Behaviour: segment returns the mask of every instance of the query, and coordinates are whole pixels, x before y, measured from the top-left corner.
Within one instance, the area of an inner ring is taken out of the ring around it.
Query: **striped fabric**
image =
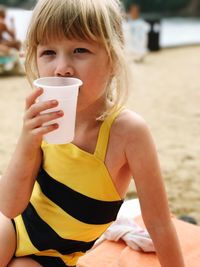
[[[43,154],[43,164],[38,174],[34,187],[30,202],[24,212],[15,219],[17,234],[17,243],[16,256],[34,255],[34,257],[45,256],[49,261],[49,257],[54,257],[53,259],[61,263],[55,266],[75,266],[78,258],[91,248],[96,240],[116,218],[119,209],[123,201],[117,192],[106,167],[104,163],[110,130],[112,123],[120,111],[118,111],[109,116],[102,124],[100,128],[98,140],[94,154],[91,154],[79,148],[71,143],[63,145],[53,145],[43,142],[42,146]]]

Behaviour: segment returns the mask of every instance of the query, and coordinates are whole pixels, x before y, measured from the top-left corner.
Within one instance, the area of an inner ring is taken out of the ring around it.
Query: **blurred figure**
[[[124,30],[125,36],[126,47],[128,54],[134,61],[138,62],[142,62],[148,51],[147,47],[148,45],[148,33],[150,29],[150,27],[148,23],[143,20],[140,16],[140,7],[137,3],[132,3],[129,7],[128,12],[127,10],[128,15],[128,19],[124,26]]]
[[[14,48],[18,50],[19,50],[21,46],[21,42],[17,40],[16,41],[15,31],[14,20],[15,19],[11,18],[10,23],[11,23],[11,27],[8,27],[6,23],[6,9],[2,6],[0,6],[0,51],[4,52],[8,52],[9,50],[9,48]]]
[[[21,42],[16,39],[15,30],[14,20],[12,17],[10,20],[10,25],[8,28],[6,21],[6,9],[2,6],[0,6],[0,74],[4,74],[8,73],[15,74],[22,74],[24,73],[24,69],[23,64],[20,59],[21,57],[19,51],[21,47]]]

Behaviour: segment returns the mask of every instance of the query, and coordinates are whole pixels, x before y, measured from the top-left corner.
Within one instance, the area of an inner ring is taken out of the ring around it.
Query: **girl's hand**
[[[56,100],[52,100],[43,102],[36,102],[36,100],[43,92],[43,88],[39,88],[35,90],[26,98],[25,114],[24,115],[22,134],[23,138],[22,137],[23,142],[27,141],[27,145],[32,146],[40,147],[43,135],[48,133],[58,128],[58,124],[57,123],[53,123],[49,125],[44,125],[44,123],[46,123],[56,119],[63,116],[63,112],[61,111],[47,112],[49,113],[42,114],[42,112],[55,107],[59,104]]]

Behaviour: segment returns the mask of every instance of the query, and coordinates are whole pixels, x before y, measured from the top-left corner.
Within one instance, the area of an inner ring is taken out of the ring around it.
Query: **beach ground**
[[[143,116],[147,122],[150,128],[156,144],[158,152],[171,210],[176,215],[186,214],[195,217],[200,224],[200,125],[200,77],[199,73],[200,67],[200,46],[164,49],[159,52],[149,54],[143,63],[138,63],[130,62],[131,68],[133,73],[132,86],[128,102],[128,107],[134,110]],[[15,77],[0,77],[0,108],[1,120],[0,143],[0,174],[2,174],[6,167],[13,151],[21,128],[24,106],[24,99],[31,89],[25,77]],[[133,196],[134,187],[132,184],[128,197]]]

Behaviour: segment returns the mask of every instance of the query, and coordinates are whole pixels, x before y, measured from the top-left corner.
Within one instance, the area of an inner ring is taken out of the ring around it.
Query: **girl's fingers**
[[[43,93],[43,89],[42,88],[38,88],[34,90],[30,95],[26,97],[25,106],[25,110],[29,109],[35,102],[38,97]]]
[[[43,102],[38,102],[34,104],[32,104],[28,110],[26,112],[25,116],[28,120],[29,119],[33,118],[38,115],[42,112],[49,109],[56,107],[58,105],[58,101],[54,100],[51,100]]]
[[[64,115],[63,111],[60,110],[58,111],[47,113],[41,114],[31,119],[26,122],[26,127],[29,129],[33,129],[39,127],[44,126],[44,124],[50,122],[51,124],[51,121],[59,118],[63,116]],[[53,125],[53,122],[52,123]]]
[[[41,136],[54,130],[58,128],[58,125],[54,120],[59,118],[63,116],[63,111],[59,110],[59,111],[50,110],[55,107],[58,106],[58,101],[54,100],[45,101],[43,102],[37,101],[36,103],[36,99],[43,93],[43,89],[42,88],[38,88],[35,90],[26,98],[26,111],[24,117],[24,129],[34,136]]]
[[[56,123],[53,124],[45,126],[42,126],[34,129],[32,132],[33,135],[41,135],[41,136],[48,133],[53,131],[57,129],[58,129],[59,125]]]

